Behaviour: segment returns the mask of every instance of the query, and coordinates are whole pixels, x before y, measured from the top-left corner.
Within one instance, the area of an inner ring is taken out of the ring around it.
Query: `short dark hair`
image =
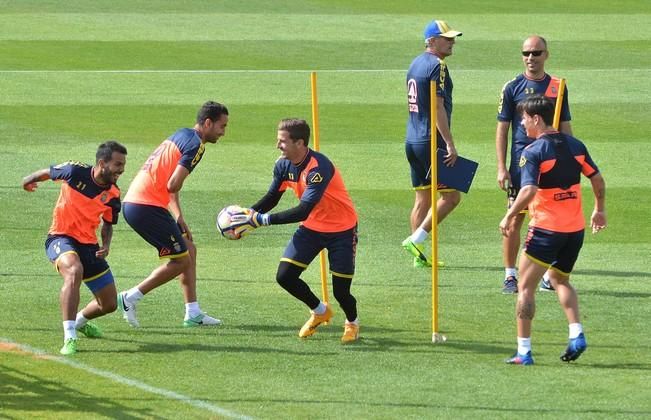
[[[116,141],[111,140],[100,144],[97,150],[96,155],[96,164],[101,160],[105,162],[109,162],[112,160],[112,156],[113,152],[117,152],[122,154],[127,155],[127,149],[122,145]]]
[[[225,105],[212,101],[206,101],[202,106],[198,112],[196,120],[197,124],[203,124],[207,118],[214,122],[220,119],[221,115],[227,115],[229,114],[228,110]]]
[[[536,94],[528,97],[522,101],[517,106],[517,111],[521,114],[526,113],[531,116],[540,115],[546,125],[552,126],[555,112],[555,103],[549,98],[540,94]]]
[[[288,118],[280,121],[277,129],[280,131],[287,131],[289,134],[289,136],[294,142],[300,139],[304,140],[304,145],[308,147],[310,135],[310,128],[308,124],[305,120],[296,118]]]

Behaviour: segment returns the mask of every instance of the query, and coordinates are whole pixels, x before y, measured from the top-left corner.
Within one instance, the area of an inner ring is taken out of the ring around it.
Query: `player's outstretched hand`
[[[252,209],[248,208],[242,208],[242,211],[231,215],[231,227],[236,228],[247,225],[254,229],[262,225],[263,215]]]
[[[32,192],[36,191],[36,190],[38,186],[37,182],[33,182],[29,183],[25,183],[23,184],[23,188],[25,191]]]

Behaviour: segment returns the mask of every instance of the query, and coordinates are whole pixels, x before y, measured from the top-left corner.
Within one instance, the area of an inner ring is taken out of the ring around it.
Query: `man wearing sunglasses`
[[[510,209],[520,190],[520,170],[518,166],[522,152],[526,146],[532,143],[535,139],[528,137],[521,123],[522,117],[516,110],[518,104],[533,95],[541,94],[555,101],[558,94],[558,78],[551,76],[545,72],[545,62],[549,56],[546,40],[540,36],[535,35],[529,37],[525,40],[521,51],[523,63],[525,68],[524,72],[505,84],[502,90],[498,106],[496,136],[497,174],[497,182],[500,188],[507,192],[508,205]],[[526,213],[525,209],[513,221],[513,234],[503,238],[503,259],[505,270],[505,276],[502,293],[511,294],[518,292],[516,261],[520,245],[520,232]],[[568,93],[566,88],[563,98],[563,102],[561,111],[559,131],[571,135],[571,117],[568,100]],[[508,170],[506,164],[506,154],[508,142],[509,127],[512,127],[510,163]],[[546,273],[540,287],[542,291],[555,291]]]

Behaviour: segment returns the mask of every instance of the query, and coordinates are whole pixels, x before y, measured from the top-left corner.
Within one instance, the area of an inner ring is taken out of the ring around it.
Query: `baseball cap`
[[[424,32],[424,36],[425,40],[434,37],[446,37],[450,38],[463,35],[458,31],[452,30],[446,22],[442,20],[433,20],[426,26]]]

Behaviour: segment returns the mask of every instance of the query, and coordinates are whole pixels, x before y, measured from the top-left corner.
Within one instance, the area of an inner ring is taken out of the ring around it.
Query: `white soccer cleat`
[[[218,326],[222,324],[222,320],[214,318],[202,313],[195,317],[184,320],[183,325],[185,327],[190,327],[211,326]]]
[[[136,305],[127,303],[126,298],[126,292],[118,293],[118,304],[122,312],[124,318],[131,326],[135,328],[139,327],[139,323],[137,319],[136,309]]]

